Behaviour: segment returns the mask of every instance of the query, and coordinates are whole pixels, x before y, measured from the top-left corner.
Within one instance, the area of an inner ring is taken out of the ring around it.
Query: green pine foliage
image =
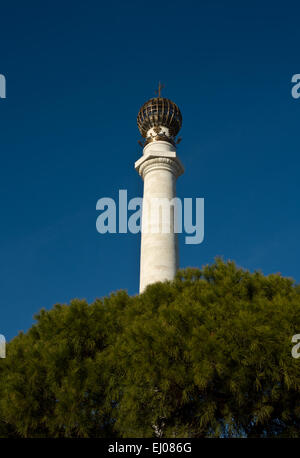
[[[292,335],[300,333],[300,289],[293,281],[278,274],[266,276],[259,272],[252,273],[236,267],[234,263],[217,259],[215,263],[200,270],[191,268],[180,271],[174,281],[150,285],[142,295],[131,297],[123,290],[90,305],[86,301],[75,299],[68,305],[57,305],[50,311],[42,310],[36,317],[36,322],[26,334],[20,334],[8,344],[6,359],[0,360],[0,437],[271,437],[300,437],[300,360],[292,357]]]

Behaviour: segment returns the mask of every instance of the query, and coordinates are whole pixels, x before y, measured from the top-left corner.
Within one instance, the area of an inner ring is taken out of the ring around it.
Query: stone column
[[[170,201],[176,197],[176,181],[178,176],[182,174],[184,170],[182,165],[176,154],[176,147],[166,141],[153,141],[145,146],[142,157],[135,163],[135,167],[138,172],[144,181],[141,245],[140,266],[140,293],[150,284],[155,282],[173,279],[179,264],[179,259],[177,235],[174,226],[174,210],[170,205]],[[163,206],[163,201],[169,205],[169,213],[167,214],[168,208]],[[158,204],[157,198],[161,199]]]

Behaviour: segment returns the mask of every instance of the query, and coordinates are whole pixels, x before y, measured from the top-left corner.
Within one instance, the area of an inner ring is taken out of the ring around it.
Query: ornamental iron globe
[[[182,115],[177,105],[169,99],[161,97],[157,97],[149,100],[141,107],[137,117],[137,122],[140,133],[146,139],[146,143],[156,140],[165,140],[174,143],[174,139],[181,127],[182,123]]]

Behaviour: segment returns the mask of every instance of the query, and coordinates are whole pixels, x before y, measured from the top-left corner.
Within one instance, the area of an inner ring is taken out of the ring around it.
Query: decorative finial
[[[182,115],[177,105],[169,99],[162,97],[161,91],[164,86],[159,82],[158,89],[156,92],[156,97],[149,100],[140,108],[137,118],[137,123],[141,134],[145,139],[143,146],[153,141],[165,141],[175,145],[176,137],[182,125]]]
[[[161,84],[161,83],[159,80],[158,90],[155,91],[155,94],[158,95],[159,99],[161,96],[161,91],[165,86]]]

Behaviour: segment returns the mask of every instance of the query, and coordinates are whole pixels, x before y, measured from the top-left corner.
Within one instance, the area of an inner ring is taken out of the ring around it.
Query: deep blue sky
[[[132,166],[141,153],[137,141],[140,137],[136,124],[136,115],[141,105],[153,95],[159,79],[166,85],[164,95],[174,100],[180,107],[183,115],[182,142],[177,150],[187,170],[177,183],[179,197],[205,197],[205,241],[200,245],[184,245],[184,237],[180,236],[181,266],[198,266],[213,262],[215,255],[222,255],[251,270],[260,269],[265,273],[279,272],[300,282],[300,225],[299,202],[300,134],[300,101],[291,97],[291,76],[300,72],[300,53],[299,2],[253,1],[118,1],[53,1],[49,2],[29,1],[1,2],[0,71],[7,78],[7,99],[0,99],[0,193],[1,215],[0,238],[1,268],[0,282],[1,304],[0,332],[9,339],[32,324],[34,314],[42,308],[77,297],[90,301],[124,287],[131,295],[138,292],[140,235],[101,235],[96,232],[96,201],[103,196],[117,197],[119,189],[128,189],[129,198],[142,195],[142,181]]]

